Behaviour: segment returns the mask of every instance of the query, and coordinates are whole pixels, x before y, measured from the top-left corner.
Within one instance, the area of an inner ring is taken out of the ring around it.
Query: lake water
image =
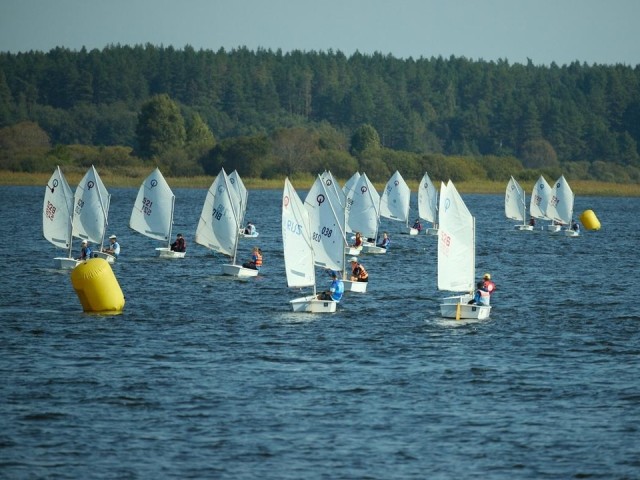
[[[60,253],[42,237],[41,214],[44,187],[0,187],[2,287],[0,308],[0,478],[185,479],[469,479],[640,478],[640,317],[638,261],[640,198],[576,198],[576,213],[593,208],[603,228],[576,238],[553,238],[541,233],[515,232],[504,216],[503,195],[462,195],[477,220],[477,273],[490,272],[498,287],[490,320],[473,323],[440,319],[436,281],[436,237],[401,235],[402,227],[384,219],[382,228],[391,232],[392,246],[387,255],[361,257],[371,277],[367,294],[348,294],[332,315],[293,314],[287,302],[300,294],[285,287],[280,229],[281,190],[250,191],[247,220],[256,222],[261,237],[241,240],[240,259],[248,258],[252,245],[260,245],[265,255],[264,275],[246,281],[220,276],[223,259],[192,242],[206,190],[176,189],[175,233],[182,232],[189,243],[185,260],[162,260],[155,258],[157,243],[127,228],[136,190],[112,188],[109,234],[117,233],[123,253],[113,269],[127,300],[123,314],[112,317],[84,314],[67,272],[50,269],[52,258]],[[320,276],[321,288],[330,281]]]

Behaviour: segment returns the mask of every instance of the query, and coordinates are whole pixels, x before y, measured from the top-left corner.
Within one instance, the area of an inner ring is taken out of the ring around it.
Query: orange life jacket
[[[357,277],[358,279],[363,280],[368,279],[368,274],[366,270],[362,265],[358,263],[356,266],[357,267],[353,270],[359,269],[359,271]]]
[[[256,253],[255,256],[255,266],[258,267],[262,266],[263,260],[262,261],[262,256],[260,253]]]

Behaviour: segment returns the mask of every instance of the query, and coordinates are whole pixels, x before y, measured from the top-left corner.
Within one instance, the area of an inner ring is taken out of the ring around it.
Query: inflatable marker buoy
[[[125,302],[123,293],[115,276],[111,267],[107,261],[101,258],[92,258],[77,265],[71,272],[71,281],[85,312],[104,313],[114,313],[121,312],[124,306]]]
[[[587,230],[599,230],[601,227],[601,225],[593,210],[586,210],[580,215],[579,220]]]

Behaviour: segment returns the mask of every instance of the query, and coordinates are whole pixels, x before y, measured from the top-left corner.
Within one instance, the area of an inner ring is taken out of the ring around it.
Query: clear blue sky
[[[150,43],[182,49],[186,44],[198,49],[232,49],[237,47],[312,51],[338,50],[349,56],[354,52],[390,54],[398,58],[460,55],[473,60],[507,60],[511,63],[526,63],[529,57],[535,65],[564,64],[576,61],[589,63],[640,65],[640,0],[99,0],[0,0],[0,52],[48,51],[57,46],[78,50],[82,47],[101,49],[110,44],[130,45]]]

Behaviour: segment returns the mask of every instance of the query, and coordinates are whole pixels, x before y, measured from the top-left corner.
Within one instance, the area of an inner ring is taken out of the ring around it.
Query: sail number
[[[225,213],[225,207],[223,204],[219,204],[218,206],[213,209],[212,216],[214,218],[217,220],[221,220],[222,217]]]
[[[145,197],[144,197],[142,201],[142,212],[146,215],[151,215],[152,211],[152,206],[153,202],[149,199]]]
[[[75,214],[79,216],[84,205],[84,201],[82,199],[78,199],[75,209]]]
[[[323,226],[320,233],[316,232],[313,233],[312,237],[314,241],[319,242],[321,241],[322,237],[323,236],[327,236],[325,237],[330,238],[332,234],[332,229]]]

